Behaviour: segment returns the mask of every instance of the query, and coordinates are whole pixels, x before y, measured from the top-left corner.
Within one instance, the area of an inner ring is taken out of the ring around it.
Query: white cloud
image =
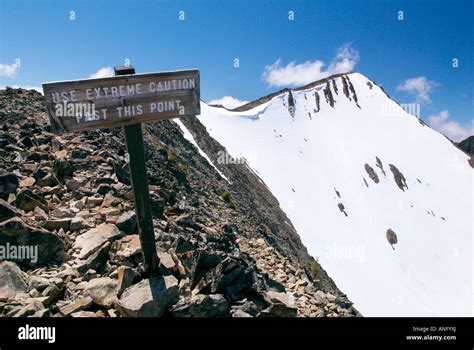
[[[98,78],[102,78],[114,76],[114,69],[111,67],[105,67],[100,69],[99,69],[96,73],[89,76],[89,78],[93,79]]]
[[[43,89],[42,87],[34,86],[25,86],[13,85],[8,87],[16,89],[20,88],[28,90],[35,90],[43,94]],[[0,86],[0,90],[2,90],[6,89],[6,86]]]
[[[470,136],[474,134],[474,120],[471,120],[471,122],[463,125],[455,121],[449,120],[450,115],[448,110],[443,110],[437,114],[428,116],[428,120],[431,127],[450,138],[452,140],[457,142],[461,141]]]
[[[228,109],[233,109],[248,103],[248,101],[242,100],[229,96],[225,96],[219,99],[215,99],[208,102],[209,105],[213,104],[217,105],[221,105]]]
[[[432,91],[438,84],[427,79],[427,78],[423,76],[421,77],[417,77],[408,79],[401,83],[397,86],[397,90],[406,92],[412,94],[416,96],[416,102],[421,103],[431,103],[431,99],[430,95]]]
[[[0,74],[1,76],[5,76],[13,79],[15,77],[18,66],[14,63],[14,64],[7,65],[9,64],[0,64]]]
[[[271,86],[287,86],[304,85],[327,77],[336,74],[352,71],[359,61],[359,55],[358,51],[351,47],[350,43],[346,43],[337,49],[335,57],[331,61],[327,69],[324,69],[325,63],[320,60],[308,61],[298,64],[294,61],[283,67],[281,58],[270,65],[265,66],[262,78]]]

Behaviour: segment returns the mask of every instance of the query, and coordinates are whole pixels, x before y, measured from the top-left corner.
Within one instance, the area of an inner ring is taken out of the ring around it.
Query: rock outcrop
[[[204,317],[359,316],[358,312],[338,289],[322,268],[316,279],[308,272],[313,261],[302,244],[294,228],[269,190],[245,164],[219,167],[229,180],[222,177],[216,170],[183,135],[177,124],[171,121],[156,122],[144,124],[145,147],[157,251],[160,258],[160,274],[148,276],[144,273],[124,140],[120,128],[57,136],[51,133],[42,96],[37,92],[18,89],[7,89],[0,94],[0,244],[29,245],[38,246],[39,258],[37,264],[25,259],[0,263],[0,314],[9,317],[145,317],[149,316]],[[211,138],[195,117],[183,121],[212,161],[223,148]]]

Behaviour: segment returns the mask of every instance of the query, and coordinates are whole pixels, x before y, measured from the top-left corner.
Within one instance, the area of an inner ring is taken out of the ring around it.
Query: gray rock
[[[85,259],[96,251],[106,242],[111,240],[120,235],[120,231],[115,225],[111,224],[104,224],[90,230],[76,238],[75,246],[81,250],[77,257],[81,259]]]
[[[8,174],[4,174],[0,175],[0,198],[4,199],[5,201],[8,197],[8,194],[12,193],[14,194],[19,185],[19,181],[17,177],[13,174],[9,173]]]
[[[96,191],[98,194],[103,195],[104,195],[112,191],[112,187],[110,185],[106,184],[101,184],[97,187]]]
[[[294,305],[294,299],[287,294],[287,293],[271,291],[266,292],[267,297],[271,303],[277,303],[284,304],[288,306],[293,307]]]
[[[76,190],[81,187],[81,183],[75,179],[69,179],[71,180],[67,180],[65,184],[66,184],[67,189],[70,191]]]
[[[67,218],[63,219],[51,220],[44,221],[41,226],[45,229],[48,230],[53,231],[62,229],[65,231],[69,231],[71,222],[71,219]]]
[[[36,184],[41,187],[53,187],[59,184],[60,184],[57,178],[52,174],[47,174],[47,175],[37,181]]]
[[[268,291],[266,294],[267,299],[269,300],[271,304],[266,310],[262,311],[259,315],[261,317],[297,317],[297,309],[295,306],[294,299],[286,293],[282,293],[273,291]]]
[[[332,294],[328,292],[327,294],[326,292],[326,297],[329,302],[335,302],[336,298],[337,297]]]
[[[96,251],[91,255],[82,263],[76,267],[80,273],[84,273],[88,270],[92,269],[97,271],[102,269],[105,267],[105,263],[109,256],[109,252],[111,247],[111,242],[107,242],[103,245]]]
[[[124,316],[135,317],[159,317],[165,314],[179,299],[179,291],[178,282],[176,278],[172,276],[160,276],[155,278],[146,279],[126,289],[119,300],[118,307],[119,312]]]
[[[323,303],[326,297],[326,293],[320,290],[319,290],[315,292],[314,295],[316,302],[319,304]]]
[[[66,268],[66,269],[62,271],[57,274],[57,277],[63,279],[67,279],[69,276],[69,279],[77,278],[80,276],[79,272],[75,269],[70,268]]]
[[[47,306],[52,304],[57,301],[59,297],[61,292],[59,288],[53,283],[54,284],[50,284],[42,293],[42,296],[48,298],[43,301],[43,304]]]
[[[221,317],[228,316],[230,310],[230,306],[224,296],[220,294],[213,294],[207,295],[199,294],[192,297],[189,303],[177,308],[173,312],[174,317]]]
[[[70,225],[69,230],[73,232],[77,231],[83,228],[83,224],[84,220],[81,218],[73,218],[70,223]]]
[[[33,315],[29,316],[29,317],[38,318],[44,318],[51,317],[51,311],[48,309],[43,309],[34,313]]]
[[[40,292],[41,292],[48,287],[51,283],[49,279],[43,277],[37,276],[31,276],[28,283],[30,288],[38,290]]]
[[[88,269],[84,275],[83,274],[82,281],[89,281],[93,279],[97,278],[97,272],[95,270],[91,269]]]
[[[119,181],[124,184],[129,185],[131,184],[130,177],[129,173],[127,168],[121,167],[116,165],[114,168],[115,168],[115,172],[118,180]]]
[[[4,221],[16,216],[19,216],[20,214],[17,209],[6,201],[0,198],[0,222]]]
[[[31,190],[27,188],[24,188],[18,192],[15,202],[15,205],[26,212],[33,211],[36,207],[40,207],[42,209],[47,212],[48,210],[48,204],[46,200],[40,196],[36,194]]]
[[[139,239],[139,235],[129,235],[131,236],[127,236],[120,240],[120,244],[121,248],[117,253],[117,258],[122,261],[130,258],[138,254],[140,254],[141,250],[140,240]]]
[[[236,311],[232,313],[232,317],[239,318],[247,318],[254,317],[241,309],[237,309]]]
[[[78,299],[72,303],[71,303],[60,308],[59,311],[63,316],[67,316],[71,314],[88,308],[92,306],[93,302],[92,298],[88,297],[84,297]]]
[[[6,243],[18,246],[25,246],[25,245],[38,247],[38,261],[35,262],[40,264],[52,260],[62,261],[65,256],[65,245],[62,239],[55,234],[43,229],[33,227],[28,225],[18,217],[15,217],[1,223],[0,224],[0,245],[6,245]],[[28,259],[29,263],[33,264],[34,262]]]
[[[133,269],[129,267],[125,266],[120,266],[118,269],[118,280],[117,295],[120,296],[126,288],[130,287],[133,283],[133,282],[137,275]]]
[[[91,297],[94,303],[95,304],[103,307],[108,308],[112,307],[117,301],[116,293],[118,281],[107,277],[94,279],[90,281],[85,289],[85,294]]]
[[[137,230],[137,220],[136,215],[134,211],[128,211],[130,212],[126,212],[121,215],[116,223],[117,227],[123,232],[127,234],[135,234]]]
[[[157,254],[160,261],[159,266],[163,274],[169,274],[173,273],[177,270],[177,266],[171,255],[167,253],[159,252]]]
[[[91,311],[79,311],[74,313],[73,314],[72,312],[71,317],[76,318],[93,318],[97,317],[96,313],[95,313]]]
[[[15,317],[26,317],[34,314],[39,311],[44,310],[45,308],[41,302],[37,300],[34,300],[27,305],[25,306],[21,309],[15,314]]]
[[[24,280],[23,280],[21,271],[16,264],[11,262],[5,261],[0,263],[0,301],[5,301],[10,298],[14,298],[17,293],[24,293],[28,291],[28,288]]]

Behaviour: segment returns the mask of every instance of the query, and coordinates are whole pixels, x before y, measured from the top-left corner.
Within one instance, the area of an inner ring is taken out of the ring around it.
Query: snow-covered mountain
[[[232,111],[202,104],[199,119],[206,127],[210,135],[226,147],[233,158],[243,157],[271,190],[296,228],[310,254],[316,258],[364,316],[473,316],[473,186],[474,172],[469,163],[469,156],[457,148],[445,137],[427,126],[416,117],[407,113],[376,84],[361,74],[351,73],[332,77],[295,90],[286,90]],[[399,241],[392,247],[387,238],[393,232]]]

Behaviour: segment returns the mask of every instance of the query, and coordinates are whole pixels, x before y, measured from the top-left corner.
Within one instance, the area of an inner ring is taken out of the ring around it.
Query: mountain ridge
[[[408,113],[368,78],[358,73],[352,73],[350,81],[354,86],[354,93],[343,76],[306,90],[290,90],[249,110],[240,112],[217,109],[203,105],[201,114],[198,118],[206,127],[211,136],[226,147],[233,156],[247,158],[250,165],[265,182],[295,226],[297,231],[310,254],[318,257],[338,286],[342,288],[364,315],[430,315],[443,314],[466,315],[469,310],[463,310],[461,300],[470,303],[467,292],[462,292],[461,276],[465,276],[469,268],[471,223],[469,219],[472,200],[468,195],[472,186],[472,169],[468,163],[470,157],[456,148],[445,136],[426,126],[419,118]],[[413,294],[382,278],[384,287],[366,282],[367,275],[361,275],[357,265],[377,276],[382,274],[379,267],[383,265],[413,290]],[[434,272],[428,262],[442,270],[458,270],[458,274],[446,273],[449,284],[459,288],[447,291],[437,285],[435,274],[432,281],[426,278]],[[396,300],[392,305],[379,297],[370,302],[364,296],[368,291],[378,290],[377,296],[386,295]],[[459,294],[455,309],[451,308],[442,298]],[[347,265],[338,260],[338,251],[346,249],[349,255]],[[416,262],[424,266],[415,272],[402,273]],[[429,250],[416,251],[413,247],[423,247],[429,244]],[[458,257],[453,259],[450,249],[459,253]],[[404,300],[403,304],[397,305],[397,296]],[[456,183],[448,181],[456,173]],[[395,242],[395,252],[387,242]],[[387,247],[394,252],[382,253]],[[439,169],[439,162],[443,162],[443,169]],[[356,258],[365,251],[365,257]],[[437,232],[429,237],[427,232]]]

